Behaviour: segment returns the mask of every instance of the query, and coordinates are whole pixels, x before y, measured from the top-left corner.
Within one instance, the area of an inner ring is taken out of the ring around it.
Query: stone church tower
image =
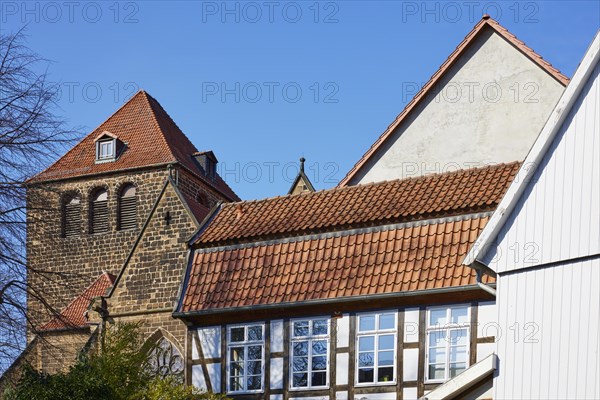
[[[111,321],[144,321],[143,332],[154,340],[167,340],[175,354],[182,355],[185,336],[183,323],[170,317],[186,262],[187,242],[202,221],[219,202],[229,202],[240,200],[216,172],[217,159],[212,152],[199,152],[156,100],[141,90],[109,118],[51,166],[28,182],[28,224],[27,253],[29,265],[29,284],[36,292],[28,298],[28,309],[37,329],[28,331],[29,346],[23,357],[42,370],[52,373],[68,367],[82,348],[91,344],[98,330],[89,308],[91,303]]]

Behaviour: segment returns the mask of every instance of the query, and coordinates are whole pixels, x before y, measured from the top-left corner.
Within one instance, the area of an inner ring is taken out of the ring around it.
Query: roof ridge
[[[388,184],[400,182],[419,181],[441,177],[452,176],[461,173],[469,173],[473,171],[478,171],[486,169],[494,169],[523,164],[519,161],[513,161],[511,162],[492,164],[479,167],[467,168],[462,168],[457,170],[445,172],[439,172],[423,175],[372,182],[343,186],[337,186],[327,189],[323,189],[313,192],[305,192],[294,194],[277,195],[260,199],[245,200],[234,202],[224,203],[223,207],[232,207],[244,204],[251,204],[280,199],[290,198],[300,196],[314,196],[326,192],[330,193],[357,190],[361,188],[377,186],[383,186]]]
[[[485,26],[489,26],[506,40],[512,44],[527,57],[565,86],[568,82],[569,78],[565,76],[548,62],[544,60],[540,55],[527,46],[498,22],[486,14],[482,18],[456,47],[421,88],[405,106],[400,113],[368,149],[358,161],[347,173],[344,177],[338,184],[338,186],[347,186],[349,181],[355,174],[389,137],[393,131],[413,109],[417,104],[421,102],[429,91],[447,71],[447,70],[459,57],[463,53],[474,38],[482,31]]]
[[[163,130],[158,120],[156,115],[156,111],[152,104],[151,99],[153,100],[162,108],[158,102],[145,91],[140,91],[143,95],[145,101],[149,107],[151,111],[151,117],[153,121],[156,128],[160,134],[160,136],[167,147],[173,159],[173,163],[179,161],[174,153],[171,145],[167,139]],[[162,109],[162,110],[166,115],[166,110]]]

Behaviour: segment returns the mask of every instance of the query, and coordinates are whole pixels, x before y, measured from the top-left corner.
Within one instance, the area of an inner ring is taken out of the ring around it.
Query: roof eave
[[[471,285],[454,286],[439,288],[427,289],[412,291],[385,293],[369,295],[349,296],[326,299],[321,299],[256,305],[228,308],[217,308],[205,310],[191,311],[177,311],[173,313],[173,317],[183,319],[218,314],[230,314],[251,311],[268,310],[280,308],[295,308],[319,305],[330,305],[342,303],[354,302],[363,300],[367,301],[411,297],[469,291],[480,291],[484,293],[482,289],[475,284]],[[489,285],[495,288],[495,283]]]

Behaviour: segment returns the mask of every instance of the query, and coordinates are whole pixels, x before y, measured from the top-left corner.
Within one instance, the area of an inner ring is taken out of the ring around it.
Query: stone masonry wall
[[[183,323],[171,317],[171,311],[174,305],[186,266],[188,249],[187,242],[196,229],[196,225],[177,195],[173,186],[168,185],[133,255],[112,295],[108,300],[110,313],[115,321],[128,321],[141,320],[145,321],[144,332],[148,336],[161,327],[177,338],[181,343],[185,343],[185,328]],[[168,214],[170,218],[168,222],[164,217]],[[137,315],[131,316],[131,312]]]
[[[144,222],[168,175],[166,169],[141,172],[123,173],[38,185],[28,189],[28,221],[27,252],[30,283],[57,312],[63,309],[72,299],[78,295],[104,271],[116,274],[122,266]],[[134,183],[137,187],[137,216],[138,228],[131,230],[117,231],[117,201],[120,188],[127,183]],[[64,194],[77,192],[81,197],[81,236],[66,238],[62,237],[61,203]],[[105,186],[108,190],[109,232],[100,234],[90,234],[90,197],[94,189]],[[41,324],[50,318],[44,306],[30,296],[28,303],[31,316]]]

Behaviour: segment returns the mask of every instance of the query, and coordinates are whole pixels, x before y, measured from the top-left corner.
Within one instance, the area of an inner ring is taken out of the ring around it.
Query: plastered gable
[[[523,160],[565,87],[491,28],[486,27],[447,71],[424,99],[412,110],[381,146],[357,172],[351,180],[350,184],[374,182],[442,172],[482,165]]]

